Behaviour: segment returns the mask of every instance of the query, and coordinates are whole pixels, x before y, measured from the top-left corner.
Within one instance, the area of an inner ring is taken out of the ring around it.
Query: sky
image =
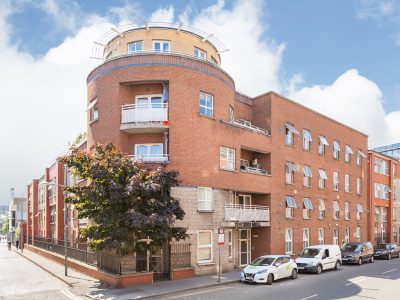
[[[230,50],[221,54],[222,66],[235,80],[237,90],[253,96],[272,90],[277,92],[369,135],[369,147],[400,142],[400,1],[394,0],[242,0],[232,1],[212,0],[170,1],[98,0],[94,1],[62,0],[0,0],[0,143],[0,202],[9,202],[10,188],[14,186],[16,195],[26,195],[26,186],[34,178],[40,177],[56,158],[65,152],[69,145],[86,127],[86,75],[101,62],[92,58],[93,43],[112,28],[129,24],[143,25],[145,21],[180,23],[196,27],[217,37]]]

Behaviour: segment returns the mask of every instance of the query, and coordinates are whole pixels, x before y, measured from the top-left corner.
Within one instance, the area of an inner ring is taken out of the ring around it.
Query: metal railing
[[[168,160],[168,154],[149,154],[147,155],[130,155],[130,157],[134,160],[146,162],[155,162],[153,163],[162,162],[167,162]]]
[[[242,172],[257,174],[262,175],[270,175],[270,173],[266,170],[265,170],[258,168],[247,166],[241,166],[241,168],[240,168]]]
[[[231,204],[225,204],[225,221],[252,222],[250,221],[261,222],[270,222],[270,210],[268,206],[251,205]]]
[[[234,119],[230,120],[230,122],[232,125],[245,129],[246,129],[260,133],[267,135],[269,135],[269,132],[265,129],[255,126],[249,121],[241,119]]]
[[[168,103],[160,103],[154,104],[148,103],[150,104],[135,104],[123,105],[121,108],[121,124],[139,123],[154,122],[159,122],[168,121]]]

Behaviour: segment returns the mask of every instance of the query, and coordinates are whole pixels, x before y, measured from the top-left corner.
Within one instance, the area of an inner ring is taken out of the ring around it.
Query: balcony
[[[147,133],[162,132],[166,131],[169,127],[168,116],[168,103],[149,103],[147,104],[135,104],[123,105],[121,108],[121,124],[120,129],[128,133]]]
[[[136,161],[140,161],[146,163],[159,163],[168,162],[168,154],[149,154],[147,155],[130,155],[130,158]]]
[[[238,223],[242,226],[270,226],[270,211],[268,206],[252,205],[230,204],[225,204],[225,221],[231,223],[231,222]]]
[[[249,149],[242,146],[241,148],[240,171],[245,173],[249,173],[259,175],[271,175],[270,170],[269,172],[270,166],[270,154],[261,152],[259,150]]]

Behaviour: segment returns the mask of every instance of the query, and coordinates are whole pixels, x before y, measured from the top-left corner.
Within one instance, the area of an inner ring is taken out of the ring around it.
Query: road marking
[[[386,271],[381,274],[385,274],[398,270],[396,269],[392,269],[387,271]]]
[[[363,279],[360,279],[356,281],[348,283],[345,285],[348,286],[353,284],[357,284],[358,283],[366,280],[366,278],[361,278]]]
[[[300,299],[302,300],[305,300],[313,298],[318,296],[318,294],[315,294],[308,297]]]
[[[74,300],[81,300],[83,299],[79,297],[74,295],[73,293],[67,290],[63,289],[60,291],[68,298]]]

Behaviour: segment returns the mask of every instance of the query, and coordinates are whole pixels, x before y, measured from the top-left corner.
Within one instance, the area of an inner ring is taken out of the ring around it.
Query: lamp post
[[[68,276],[68,247],[67,243],[68,233],[68,215],[67,204],[65,200],[66,198],[66,193],[65,189],[63,193],[64,197],[64,258],[65,276]],[[67,179],[68,171],[66,166],[64,164],[64,185],[62,185],[50,182],[43,182],[40,184],[45,185],[52,185],[52,186],[65,188],[67,185]]]

